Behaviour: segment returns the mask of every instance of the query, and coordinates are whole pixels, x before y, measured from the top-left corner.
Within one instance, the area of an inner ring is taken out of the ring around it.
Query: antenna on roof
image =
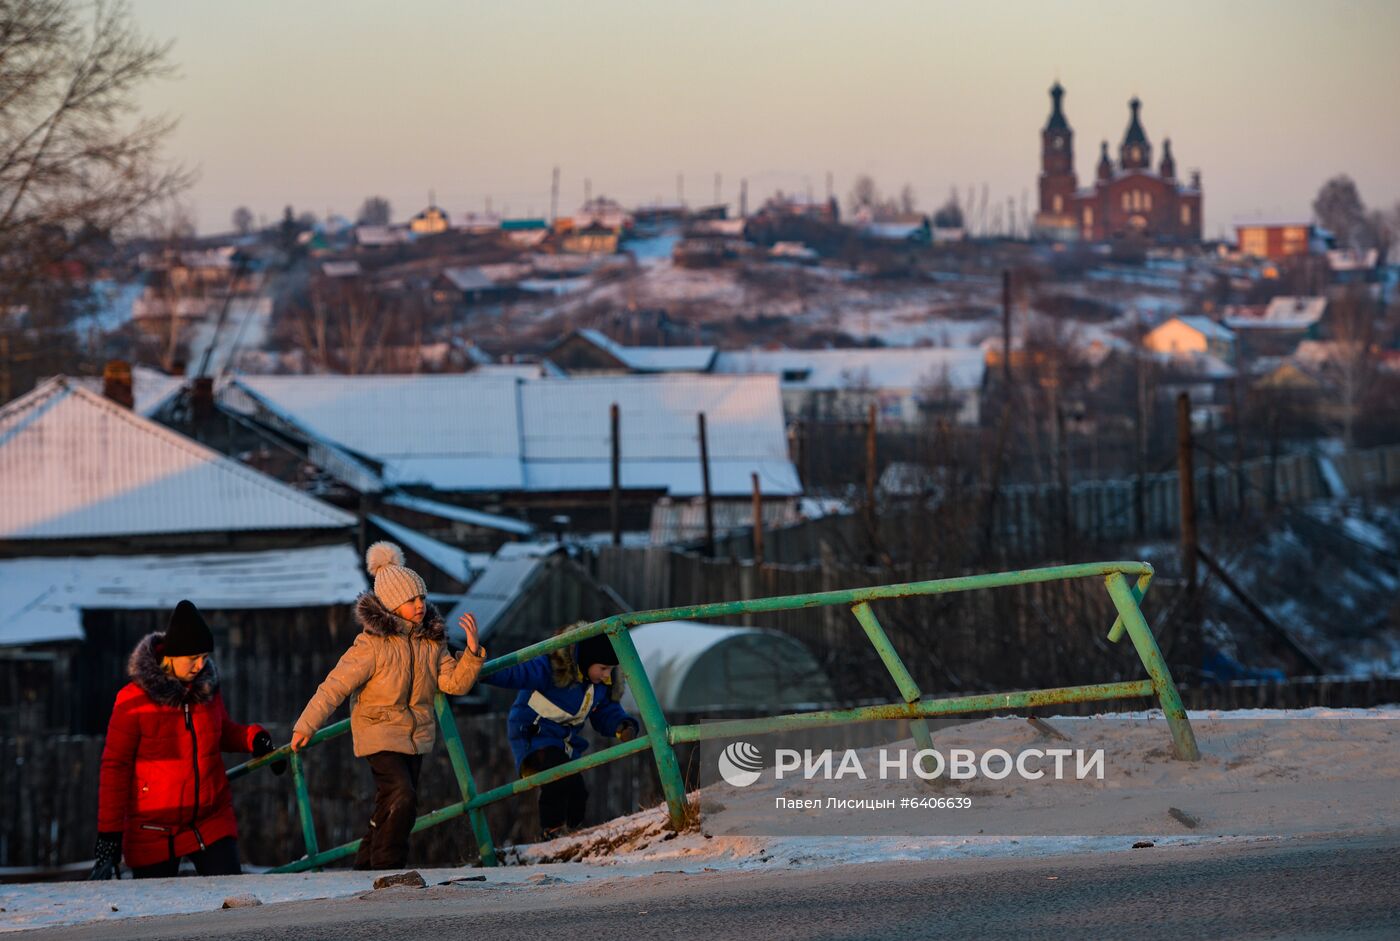
[[[552,175],[550,219],[551,226],[554,224],[557,218],[558,196],[559,192],[560,168],[555,165]]]

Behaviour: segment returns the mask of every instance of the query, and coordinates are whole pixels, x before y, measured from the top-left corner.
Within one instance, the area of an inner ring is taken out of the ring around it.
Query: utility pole
[[[553,226],[557,219],[558,202],[560,178],[560,167],[554,166],[552,175],[551,196],[550,225]]]
[[[1011,327],[1012,305],[1012,286],[1011,273],[1009,269],[1004,269],[1002,273],[1002,332],[1003,344],[1002,359],[1004,394],[1009,397],[1011,388]]]
[[[614,402],[610,408],[611,446],[611,481],[610,508],[612,532],[612,545],[621,546],[620,491],[620,406]]]
[[[876,526],[875,496],[877,475],[877,464],[876,407],[873,403],[868,406],[867,415],[865,449],[866,476],[865,485],[865,497],[867,520],[872,546],[875,540]]]
[[[1193,467],[1193,444],[1191,422],[1191,407],[1189,393],[1182,391],[1177,398],[1177,425],[1179,497],[1181,536],[1182,568],[1193,613],[1197,586],[1197,569],[1198,547],[1195,489]]]
[[[753,522],[752,533],[754,565],[760,569],[764,563],[764,523],[762,507],[762,496],[758,472],[751,472],[752,494],[752,516]]]
[[[706,419],[705,413],[701,412],[697,416],[704,505],[705,533],[705,553],[707,557],[713,557],[715,553],[715,534],[707,438]]]
[[[746,179],[741,179],[739,207],[739,218],[743,219],[747,218],[748,212],[748,192]]]
[[[591,203],[592,199],[592,194],[591,179],[587,177],[584,182],[585,194],[585,205]]]
[[[677,174],[677,205],[684,205],[684,174]]]
[[[722,176],[720,172],[716,172],[714,178],[714,197],[713,204],[717,206],[721,203]]]

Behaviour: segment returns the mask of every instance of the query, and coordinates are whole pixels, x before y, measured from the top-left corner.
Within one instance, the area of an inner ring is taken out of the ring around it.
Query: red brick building
[[[1152,147],[1139,118],[1141,103],[1135,96],[1130,102],[1130,120],[1119,147],[1117,163],[1110,159],[1108,140],[1103,141],[1093,185],[1081,188],[1074,168],[1073,133],[1062,108],[1064,90],[1058,82],[1051,87],[1052,111],[1041,133],[1042,151],[1036,228],[1041,236],[1061,240],[1106,241],[1135,237],[1160,242],[1190,242],[1202,239],[1202,196],[1199,172],[1193,172],[1189,185],[1178,180],[1170,139],[1164,140],[1160,164],[1155,172],[1152,167]]]

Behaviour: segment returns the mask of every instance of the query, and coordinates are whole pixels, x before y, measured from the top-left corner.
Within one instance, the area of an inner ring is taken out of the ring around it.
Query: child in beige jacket
[[[294,726],[291,747],[299,751],[347,697],[351,699],[350,722],[355,756],[368,760],[376,785],[375,808],[355,860],[355,869],[393,869],[406,865],[409,834],[416,818],[417,788],[423,755],[432,750],[436,735],[434,700],[437,691],[461,696],[472,688],[486,657],[479,645],[474,616],[465,613],[459,622],[466,636],[466,649],[459,659],[447,650],[443,620],[436,607],[425,602],[426,587],[421,577],[405,566],[401,550],[391,542],[377,542],[367,552],[367,568],[374,581],[374,591],[360,594],[354,610],[362,631],[316,691]]]

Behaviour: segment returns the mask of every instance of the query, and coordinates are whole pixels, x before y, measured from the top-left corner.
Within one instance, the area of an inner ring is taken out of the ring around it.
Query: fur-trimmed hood
[[[434,642],[444,642],[446,637],[442,615],[435,605],[427,602],[423,621],[415,626],[388,609],[384,605],[372,591],[362,592],[356,600],[355,609],[356,620],[365,632],[377,636],[389,636],[409,632]]]
[[[579,683],[586,682],[577,663],[577,643],[556,650],[548,654],[554,685],[560,689]],[[627,686],[620,667],[614,665],[611,670],[611,681],[609,689],[610,698],[614,701],[620,701]]]
[[[188,685],[162,669],[160,646],[164,638],[164,632],[152,632],[144,637],[135,647],[129,657],[127,666],[130,679],[156,704],[164,706],[179,706],[187,702],[194,704],[211,701],[219,689],[219,676],[212,658],[207,658],[202,669]]]

